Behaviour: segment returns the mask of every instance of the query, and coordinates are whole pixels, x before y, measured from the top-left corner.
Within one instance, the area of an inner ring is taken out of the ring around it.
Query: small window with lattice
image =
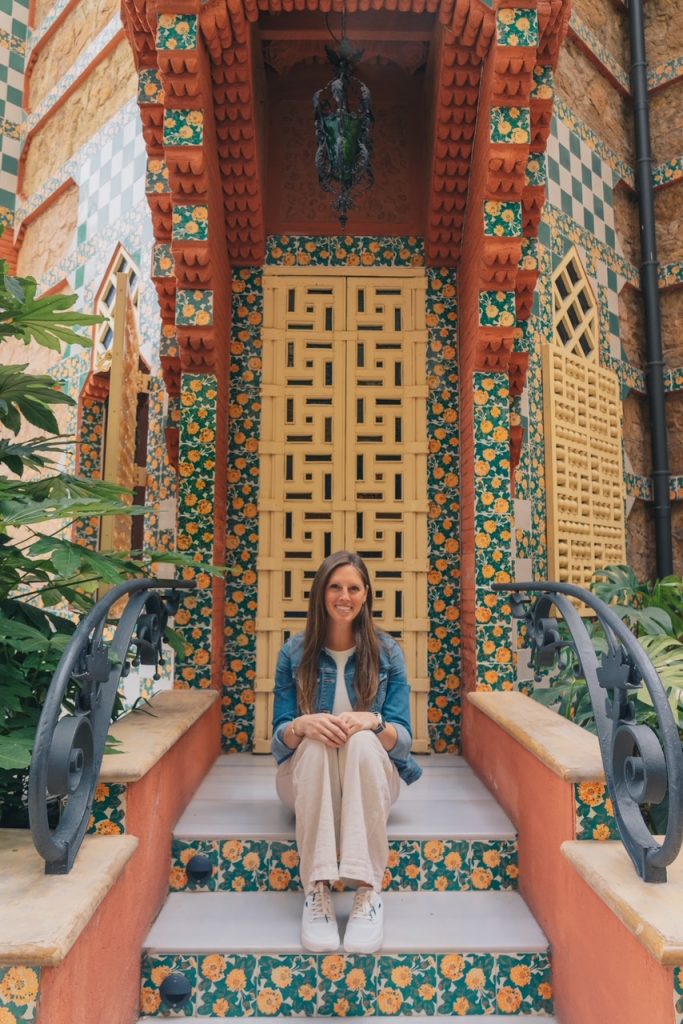
[[[116,300],[118,274],[123,273],[127,276],[129,298],[134,310],[138,310],[140,273],[139,269],[125,248],[119,244],[116,249],[96,296],[94,312],[106,318],[103,323],[95,327],[93,366],[93,372],[105,372],[111,366],[111,349],[114,337],[113,317]]]
[[[584,358],[589,361],[598,361],[599,318],[596,298],[580,257],[575,247],[572,247],[552,275],[553,287],[554,322],[554,343],[562,348],[568,353]]]

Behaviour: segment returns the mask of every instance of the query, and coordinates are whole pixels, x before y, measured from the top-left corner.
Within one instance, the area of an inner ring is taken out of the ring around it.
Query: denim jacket
[[[400,777],[409,785],[421,776],[422,770],[410,752],[412,737],[410,718],[410,693],[404,656],[397,642],[387,634],[380,634],[379,684],[371,710],[382,713],[387,722],[391,723],[397,731],[397,743],[387,754],[396,765]],[[279,765],[295,752],[284,743],[284,733],[289,723],[301,714],[298,702],[296,679],[303,652],[303,632],[292,637],[283,645],[278,658],[275,681],[272,752]],[[319,657],[318,690],[316,712],[333,713],[337,674],[336,661],[323,649]],[[345,682],[352,708],[356,700],[354,687],[355,653],[348,660],[345,667]]]

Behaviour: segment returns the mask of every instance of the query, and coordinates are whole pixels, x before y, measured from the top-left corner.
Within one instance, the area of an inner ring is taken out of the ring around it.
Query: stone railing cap
[[[468,701],[483,714],[488,717],[558,776],[568,782],[604,781],[604,770],[597,737],[529,697],[517,691],[475,691],[468,694]]]
[[[45,875],[44,862],[35,849],[29,830],[5,830],[0,832],[0,963],[33,966],[54,966],[64,959],[122,872],[139,844],[135,836],[86,836],[69,875]]]
[[[104,756],[100,776],[102,782],[125,784],[137,781],[153,768],[164,755],[220,697],[216,690],[194,690],[174,689],[157,693],[142,709],[132,712],[112,725],[109,733],[120,742],[119,753]]]
[[[579,874],[659,963],[665,966],[683,966],[683,853],[667,869],[667,882],[663,884],[645,883],[637,874],[632,862],[621,842],[566,841],[561,845],[562,852]]]

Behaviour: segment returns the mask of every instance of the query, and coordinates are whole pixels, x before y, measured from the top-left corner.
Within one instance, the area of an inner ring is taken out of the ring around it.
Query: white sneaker
[[[328,952],[337,950],[340,945],[340,940],[334,906],[329,886],[326,882],[318,881],[306,895],[302,917],[301,940],[303,947],[310,952]]]
[[[381,947],[383,940],[383,899],[381,894],[368,887],[356,889],[353,906],[344,937],[344,950],[349,953],[371,953],[376,951]]]

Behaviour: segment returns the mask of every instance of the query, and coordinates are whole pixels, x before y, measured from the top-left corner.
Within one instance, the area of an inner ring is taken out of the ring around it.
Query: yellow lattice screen
[[[269,750],[275,665],[280,646],[289,635],[303,628],[310,585],[317,566],[331,551],[354,549],[367,561],[374,581],[376,614],[380,625],[402,641],[413,691],[414,750],[427,750],[427,634],[427,452],[425,350],[424,271],[371,277],[367,274],[281,273],[274,269],[265,276],[262,395],[259,575],[255,751]]]
[[[623,479],[620,387],[616,374],[580,356],[570,354],[557,344],[543,346],[544,422],[546,441],[547,515],[549,578],[588,586],[595,571],[606,565],[625,562],[624,484]]]

